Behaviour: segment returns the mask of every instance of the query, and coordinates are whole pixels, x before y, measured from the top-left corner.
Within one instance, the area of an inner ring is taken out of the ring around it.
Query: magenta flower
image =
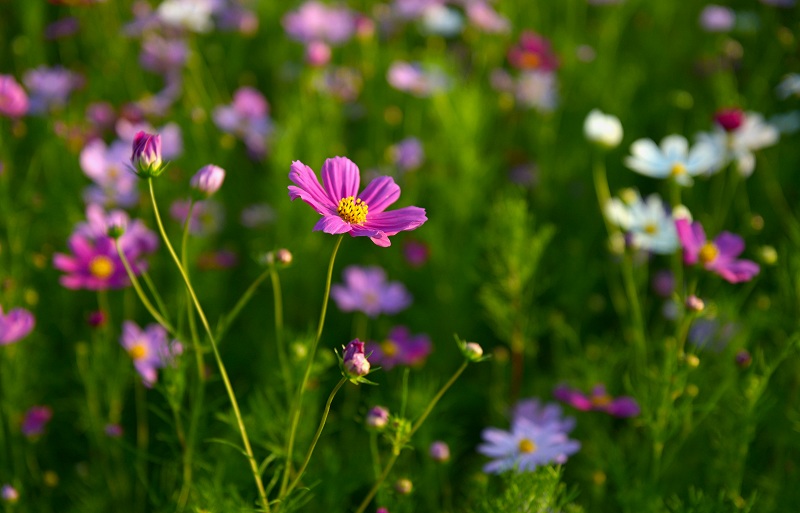
[[[46,426],[52,417],[52,411],[50,407],[46,406],[32,406],[25,414],[21,427],[21,431],[23,435],[29,438],[37,437],[43,433]]]
[[[304,3],[297,10],[287,13],[281,21],[288,36],[292,39],[307,44],[317,40],[333,44],[339,44],[345,42],[354,35],[356,28],[356,18],[355,13],[346,8],[340,7],[330,7],[320,2],[312,0]]]
[[[132,321],[124,321],[120,343],[130,355],[134,362],[134,366],[140,375],[145,386],[150,388],[157,380],[157,371],[173,362],[175,357],[182,353],[182,345],[177,341],[168,342],[167,331],[161,326],[157,324],[150,324],[143,330]]]
[[[262,159],[267,154],[267,138],[273,131],[273,125],[269,115],[269,104],[263,95],[256,89],[249,87],[243,87],[234,92],[232,104],[217,106],[213,112],[213,118],[216,125],[223,131],[234,135],[244,142],[251,156],[256,159]]]
[[[745,245],[743,239],[739,236],[726,231],[719,234],[714,241],[707,241],[705,232],[700,222],[692,222],[690,226],[688,219],[678,219],[675,224],[683,250],[684,264],[693,265],[700,262],[705,269],[716,273],[730,283],[736,283],[748,281],[760,272],[759,265],[750,260],[736,259],[744,251]]]
[[[163,171],[161,147],[161,136],[157,134],[150,134],[143,131],[138,131],[134,138],[132,146],[132,153],[130,159],[131,164],[136,172],[140,177],[147,178],[157,177]]]
[[[113,239],[107,236],[96,239],[92,239],[80,233],[73,233],[68,240],[68,246],[72,254],[55,253],[53,261],[55,269],[68,273],[60,277],[60,282],[65,288],[74,289],[100,290],[126,288],[130,283],[123,264],[114,246]],[[133,272],[138,275],[146,268],[146,262],[132,259],[127,256]]]
[[[405,309],[411,304],[412,298],[403,284],[399,282],[387,282],[385,271],[377,266],[364,267],[354,266],[348,266],[343,273],[345,285],[335,284],[331,289],[331,295],[341,310],[346,312],[355,311],[360,311],[373,318],[382,313],[389,314],[395,314]]]
[[[28,335],[33,330],[35,323],[35,317],[28,311],[21,308],[12,309],[6,314],[3,313],[2,305],[0,308],[0,346],[15,343]]]
[[[568,404],[581,411],[602,411],[616,417],[631,417],[640,414],[640,409],[636,401],[631,397],[624,396],[616,398],[612,398],[607,392],[604,385],[596,385],[588,396],[579,390],[570,388],[564,385],[559,385],[554,391],[554,397],[559,400]]]
[[[413,206],[404,207],[393,211],[384,211],[399,198],[400,189],[391,177],[384,176],[373,179],[359,195],[360,173],[356,164],[344,157],[334,157],[326,160],[322,168],[323,189],[312,169],[297,160],[292,163],[289,179],[297,185],[288,187],[291,200],[300,198],[323,216],[313,229],[332,234],[348,233],[352,236],[368,236],[376,245],[387,247],[391,245],[389,237],[403,231],[415,229],[427,221],[424,209]]]
[[[364,350],[364,343],[357,339],[354,339],[344,348],[342,364],[347,378],[353,380],[365,376],[369,373],[371,367]]]
[[[74,233],[79,234],[91,240],[107,237],[111,228],[118,229],[123,232],[118,238],[119,246],[129,259],[136,259],[140,254],[156,252],[159,244],[159,239],[157,235],[146,227],[140,219],[130,220],[129,215],[124,210],[114,210],[107,212],[99,205],[90,204],[86,210],[86,222],[79,223],[76,227]]]
[[[225,170],[213,164],[208,164],[200,169],[192,178],[190,182],[191,187],[202,197],[206,198],[217,192],[221,187],[225,178],[226,174]]]
[[[366,416],[365,420],[368,427],[378,430],[383,430],[388,424],[390,414],[387,408],[380,406],[375,406],[370,409]]]
[[[511,48],[508,53],[508,59],[512,66],[521,70],[536,70],[548,72],[556,70],[559,65],[558,61],[551,48],[550,42],[545,38],[529,31],[524,31],[521,36],[518,45]]]
[[[28,96],[24,90],[11,75],[0,75],[0,115],[15,118],[21,117],[27,113],[29,106]]]
[[[371,354],[371,360],[377,364],[388,370],[397,365],[413,366],[421,364],[431,352],[432,346],[429,338],[426,334],[412,335],[409,329],[404,326],[396,326],[389,333],[384,341],[380,343],[369,343],[367,349]]]

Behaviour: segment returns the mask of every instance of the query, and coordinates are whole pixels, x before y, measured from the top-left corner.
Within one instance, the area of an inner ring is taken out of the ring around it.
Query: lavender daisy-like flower
[[[26,337],[33,329],[35,325],[35,319],[32,313],[25,309],[21,308],[12,309],[4,315],[2,306],[0,306],[0,346],[14,343]]]
[[[575,426],[575,419],[572,417],[563,417],[562,407],[555,403],[542,403],[538,398],[522,399],[516,404],[512,410],[512,423],[522,419],[538,425],[549,425],[556,426],[558,430],[565,432],[570,432]]]
[[[134,361],[134,366],[140,375],[145,386],[150,388],[157,380],[157,371],[173,362],[175,357],[182,352],[182,347],[178,341],[169,342],[166,330],[158,324],[150,324],[143,331],[136,323],[126,320],[123,324],[123,330],[120,343]]]
[[[306,44],[316,41],[322,41],[332,44],[344,43],[354,35],[356,28],[356,14],[346,8],[330,7],[320,2],[311,0],[304,3],[297,10],[288,12],[281,21],[288,36],[292,39]]]
[[[446,74],[440,68],[433,66],[424,67],[419,63],[412,63],[401,61],[395,61],[389,68],[387,72],[387,80],[391,86],[398,90],[410,93],[418,97],[428,97],[434,94],[447,89],[450,81]]]
[[[52,67],[40,66],[25,73],[23,80],[30,93],[30,113],[41,114],[55,108],[61,108],[65,106],[72,91],[83,85],[83,77],[79,74],[59,66]]]
[[[690,265],[701,263],[705,269],[714,272],[730,283],[736,283],[748,281],[760,272],[760,267],[755,262],[737,258],[745,249],[744,240],[739,236],[726,231],[718,235],[714,241],[708,241],[704,230],[700,222],[690,222],[686,219],[678,219],[675,223],[679,239],[684,250],[683,257],[685,264]]]
[[[562,430],[559,423],[548,423],[538,424],[524,418],[519,418],[512,422],[510,431],[493,428],[483,429],[482,436],[484,443],[478,446],[478,452],[493,459],[483,467],[484,472],[499,474],[512,469],[518,472],[533,471],[539,466],[555,463],[561,464],[580,449],[580,442],[569,439],[566,432]]]
[[[385,271],[377,266],[367,267],[349,266],[343,271],[344,285],[336,284],[331,287],[331,296],[341,310],[346,312],[360,311],[373,318],[382,313],[389,314],[396,314],[411,305],[412,297],[401,282],[387,282]]]
[[[269,105],[265,97],[256,89],[249,87],[241,87],[234,93],[232,103],[228,105],[222,105],[215,108],[213,114],[214,123],[223,131],[234,135],[243,141],[254,158],[262,158],[267,152],[267,139],[273,130],[273,125],[269,115]]]
[[[394,164],[402,171],[413,171],[421,166],[425,156],[424,149],[420,140],[415,137],[409,137],[402,140],[390,148],[391,157]]]
[[[421,364],[431,352],[431,340],[426,334],[413,335],[406,326],[396,326],[389,333],[384,341],[380,343],[367,343],[367,351],[372,353],[371,360],[385,369],[389,370],[396,365],[412,366]]]
[[[21,427],[21,431],[24,436],[31,438],[39,436],[43,433],[46,426],[52,418],[52,411],[50,407],[46,406],[34,406],[26,411]]]
[[[631,147],[631,155],[625,158],[625,165],[634,171],[655,178],[671,178],[683,186],[691,186],[693,182],[692,177],[705,174],[717,164],[720,158],[719,153],[712,143],[700,141],[690,148],[688,142],[685,137],[678,135],[671,135],[664,138],[659,148],[652,139],[640,139],[634,142]]]
[[[568,404],[581,411],[602,411],[610,415],[618,417],[631,417],[640,414],[640,409],[636,401],[631,397],[623,396],[616,398],[611,397],[607,392],[605,386],[601,384],[594,387],[589,395],[585,394],[579,390],[571,388],[564,385],[558,386],[554,391],[554,397],[559,400]]]
[[[28,96],[24,90],[11,75],[0,75],[0,115],[15,118],[21,117],[27,113],[29,106]]]
[[[95,139],[86,144],[80,155],[80,164],[83,171],[94,183],[84,191],[84,200],[88,203],[95,203],[107,206],[118,205],[124,207],[129,207],[135,204],[139,197],[137,176],[127,166],[131,146],[124,141],[118,140],[107,146],[101,139]]]
[[[410,206],[391,211],[385,211],[387,207],[394,203],[400,196],[400,188],[390,176],[375,177],[359,195],[360,172],[356,164],[344,157],[334,157],[326,160],[322,168],[322,187],[311,168],[299,161],[293,161],[289,175],[290,180],[297,185],[288,187],[291,200],[300,198],[323,216],[313,229],[331,234],[341,234],[348,233],[352,236],[367,236],[378,246],[387,247],[391,245],[389,237],[403,231],[414,230],[428,220],[424,209],[414,206]]]

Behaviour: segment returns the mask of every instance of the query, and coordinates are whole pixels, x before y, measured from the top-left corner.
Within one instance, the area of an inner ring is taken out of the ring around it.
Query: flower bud
[[[13,504],[19,500],[19,495],[18,491],[9,484],[4,484],[0,490],[0,496],[5,502]]]
[[[597,109],[593,109],[588,115],[584,123],[584,134],[588,140],[605,148],[610,149],[617,147],[620,143],[623,137],[623,129],[620,120],[615,116],[605,114]]]
[[[405,478],[400,478],[395,482],[394,487],[396,492],[402,495],[406,495],[410,494],[413,489],[413,483],[409,479]]]
[[[356,338],[345,347],[343,355],[343,366],[348,378],[355,378],[362,377],[368,374],[370,369],[370,364],[364,352],[364,343]]]
[[[482,347],[478,344],[474,342],[468,342],[464,345],[463,352],[464,356],[470,361],[475,362],[481,359],[483,355],[483,351]]]
[[[695,295],[691,295],[686,298],[685,305],[688,310],[692,312],[702,312],[705,307],[704,301]]]
[[[381,406],[374,406],[367,414],[365,421],[368,427],[378,430],[382,430],[387,426],[389,418],[389,411],[385,408]]]
[[[225,170],[213,164],[208,164],[200,169],[191,179],[190,184],[193,189],[198,196],[198,199],[206,199],[218,191],[222,185],[225,178]]]
[[[442,463],[447,462],[450,458],[450,450],[448,444],[442,441],[434,441],[431,445],[429,449],[429,453],[431,457],[434,461]]]
[[[685,360],[688,366],[692,368],[696,368],[699,366],[700,362],[699,358],[695,355],[693,354],[690,354],[686,355]]]
[[[747,350],[740,350],[735,356],[735,361],[738,367],[742,369],[748,368],[752,362],[752,358],[750,354]]]
[[[722,109],[715,114],[714,119],[719,126],[729,133],[737,130],[744,122],[744,114],[742,110],[733,108],[735,109]]]
[[[143,131],[139,131],[135,136],[133,143],[133,149],[131,157],[131,163],[137,175],[143,178],[151,178],[159,176],[165,170],[162,164],[161,149],[161,136],[158,134],[149,134]]]

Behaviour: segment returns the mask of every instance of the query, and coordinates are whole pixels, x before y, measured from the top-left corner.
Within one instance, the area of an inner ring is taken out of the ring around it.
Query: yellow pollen
[[[699,252],[699,259],[703,264],[707,264],[714,261],[718,254],[718,248],[711,242],[706,242],[702,247]]]
[[[137,343],[131,347],[129,351],[129,354],[133,360],[139,360],[146,357],[147,353],[147,348],[145,344],[141,343]]]
[[[92,259],[89,265],[89,270],[92,275],[100,279],[107,279],[114,273],[114,265],[110,258],[100,255]]]
[[[390,357],[394,356],[398,350],[397,345],[391,340],[385,340],[381,345],[381,349],[385,356]]]
[[[603,394],[601,395],[591,396],[591,403],[595,406],[599,407],[603,407],[608,405],[612,402],[612,398],[607,394]]]
[[[537,448],[536,444],[530,440],[525,438],[520,441],[518,447],[520,453],[524,453],[526,454],[536,452]]]
[[[368,211],[368,205],[359,198],[354,198],[353,195],[340,200],[337,210],[337,214],[346,222],[352,224],[363,224],[366,219]]]
[[[649,223],[644,226],[644,232],[650,235],[653,235],[657,233],[658,229],[656,225],[652,223]]]
[[[673,165],[670,171],[671,176],[675,176],[676,177],[682,175],[686,173],[686,168],[683,164],[678,162]]]

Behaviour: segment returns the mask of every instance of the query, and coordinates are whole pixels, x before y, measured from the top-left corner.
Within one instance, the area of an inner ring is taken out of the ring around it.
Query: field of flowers
[[[717,0],[720,4],[667,0],[299,0],[0,0],[0,429],[0,510],[21,513],[268,512],[789,513],[800,510],[800,36],[800,12],[794,0]]]

